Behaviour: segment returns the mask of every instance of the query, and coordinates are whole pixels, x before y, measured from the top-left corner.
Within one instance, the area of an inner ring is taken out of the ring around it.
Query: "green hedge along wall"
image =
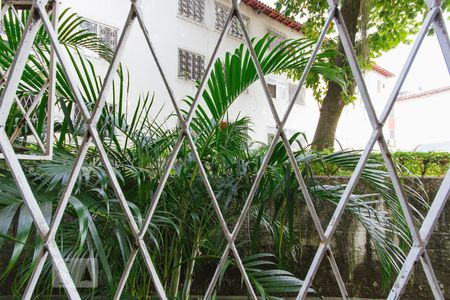
[[[395,161],[401,166],[400,171],[400,175],[403,177],[415,176],[424,177],[440,177],[445,176],[450,167],[450,152],[402,152],[393,152],[392,155]],[[317,165],[315,168],[315,174],[320,175],[348,176],[352,173],[348,170],[336,169],[330,169],[329,166],[323,165]],[[374,153],[371,157],[381,162],[383,161],[380,153]]]

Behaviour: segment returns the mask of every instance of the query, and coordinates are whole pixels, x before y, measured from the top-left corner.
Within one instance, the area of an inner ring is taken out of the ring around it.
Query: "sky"
[[[445,64],[439,45],[435,36],[430,36],[425,38],[425,39],[401,91],[415,92],[423,90],[423,91],[448,86],[450,86],[450,77]],[[398,76],[413,45],[407,45],[403,44],[375,59],[376,63]],[[276,0],[263,0],[261,1],[273,7]],[[447,22],[447,27],[450,28],[450,22]]]

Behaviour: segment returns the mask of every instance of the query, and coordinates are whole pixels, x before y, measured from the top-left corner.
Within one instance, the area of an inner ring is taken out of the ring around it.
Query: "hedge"
[[[445,176],[450,167],[450,153],[446,152],[394,152],[393,155],[394,160],[400,165],[407,169],[402,171],[403,175],[408,175],[408,171],[417,176],[423,177],[428,176]]]
[[[398,164],[401,176],[437,177],[441,177],[445,176],[450,167],[450,153],[446,152],[402,152],[393,152],[392,154],[394,161]],[[314,168],[314,174],[319,175],[351,176],[352,172],[348,170],[338,169],[331,169],[323,165],[316,165]],[[371,158],[384,163],[380,153],[374,153]]]

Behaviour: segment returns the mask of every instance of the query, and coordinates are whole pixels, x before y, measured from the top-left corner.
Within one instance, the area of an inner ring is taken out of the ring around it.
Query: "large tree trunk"
[[[315,150],[331,149],[334,147],[337,125],[345,104],[342,96],[343,92],[342,87],[334,82],[329,82],[327,92],[321,107],[319,120],[316,129],[312,145]],[[361,0],[343,0],[341,11],[348,29],[351,41],[354,43],[357,30],[357,25],[361,10]],[[336,65],[342,68],[345,64],[345,53],[341,42],[339,42],[338,50],[338,54],[336,58]],[[349,86],[347,93],[354,93],[354,81]],[[350,73],[347,78],[353,78]],[[347,68],[348,72],[351,71]]]

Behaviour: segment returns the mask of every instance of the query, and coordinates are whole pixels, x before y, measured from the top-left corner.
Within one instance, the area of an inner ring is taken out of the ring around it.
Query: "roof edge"
[[[302,24],[294,20],[289,18],[277,10],[259,0],[242,0],[243,3],[249,6],[255,10],[258,14],[264,14],[278,22],[296,31],[301,32],[301,30]]]
[[[395,77],[395,74],[380,66],[375,63],[375,64],[372,65],[372,70],[377,73],[387,78],[390,78]]]
[[[399,97],[397,97],[396,101],[405,101],[417,98],[420,98],[436,94],[443,93],[449,91],[450,91],[450,86],[445,86],[447,87],[443,87],[414,93],[410,94],[403,95]]]

